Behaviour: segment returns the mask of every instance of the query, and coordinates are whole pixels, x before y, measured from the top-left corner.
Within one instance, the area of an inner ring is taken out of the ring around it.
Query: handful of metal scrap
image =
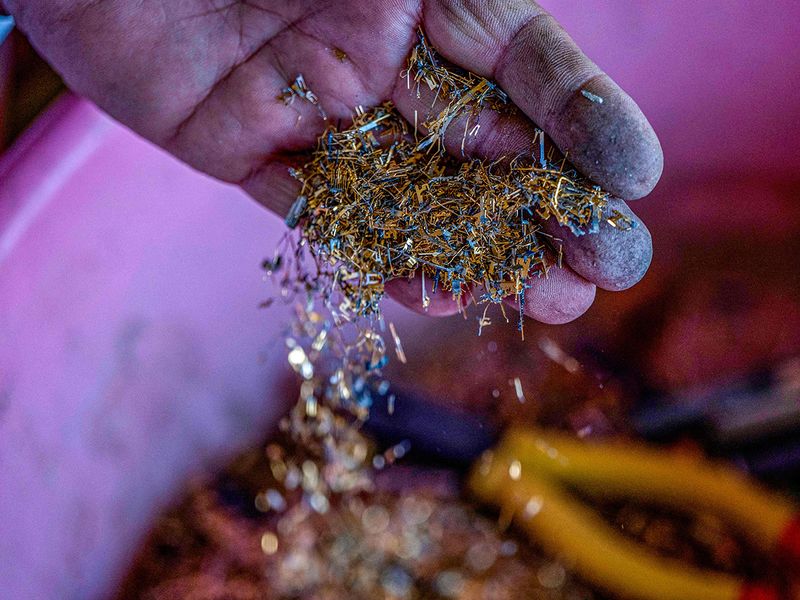
[[[623,230],[633,226],[629,218],[607,208],[608,194],[579,175],[564,159],[555,161],[545,152],[544,133],[539,130],[531,154],[490,162],[448,155],[443,142],[446,131],[458,116],[468,116],[462,142],[480,133],[479,111],[485,108],[501,110],[508,105],[507,96],[497,85],[477,75],[444,65],[420,32],[420,41],[411,55],[405,77],[409,86],[428,86],[447,106],[420,124],[409,125],[391,104],[369,108],[357,107],[352,124],[344,128],[330,127],[321,137],[307,164],[291,172],[303,187],[286,220],[291,227],[301,224],[301,234],[316,260],[334,267],[330,284],[343,294],[342,311],[363,315],[377,312],[387,279],[410,276],[419,272],[431,282],[432,292],[440,287],[458,298],[474,283],[483,287],[477,302],[498,302],[513,295],[523,307],[527,279],[544,276],[552,265],[560,266],[560,249],[548,250],[548,242],[538,223],[553,218],[577,234],[596,232],[602,219]],[[428,134],[419,140],[418,127]]]

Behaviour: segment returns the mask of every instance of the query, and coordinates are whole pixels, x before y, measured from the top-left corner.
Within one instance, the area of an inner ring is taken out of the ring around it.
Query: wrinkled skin
[[[660,177],[663,159],[657,138],[636,104],[588,59],[549,15],[532,1],[422,0],[173,0],[169,2],[150,0],[5,0],[27,35],[73,89],[91,98],[114,117],[201,171],[239,185],[267,208],[284,215],[298,191],[286,168],[311,146],[326,124],[314,106],[298,100],[288,107],[275,98],[301,72],[332,121],[348,120],[355,105],[374,105],[392,99],[409,121],[431,110],[432,95],[412,93],[400,75],[420,24],[441,53],[453,63],[495,80],[508,92],[519,111],[503,116],[486,111],[480,116],[481,132],[466,148],[468,155],[487,158],[530,151],[536,122],[581,171],[622,199],[636,199],[648,193]],[[579,238],[550,222],[546,229],[563,240],[568,269],[551,271],[549,280],[533,280],[526,314],[545,323],[563,323],[578,317],[592,304],[596,286],[614,291],[630,287],[644,275],[652,254],[650,235],[644,225],[625,235],[605,226],[598,236]],[[393,283],[390,293],[410,307],[420,310],[417,281]],[[459,308],[448,298],[440,298],[429,314],[451,314]],[[461,136],[456,122],[447,140],[450,151],[460,156]],[[604,98],[603,104],[588,100],[582,89]]]

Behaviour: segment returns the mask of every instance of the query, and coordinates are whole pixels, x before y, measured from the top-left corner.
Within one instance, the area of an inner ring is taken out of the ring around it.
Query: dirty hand
[[[299,101],[288,107],[276,97],[301,73],[332,121],[349,119],[356,105],[372,106],[391,99],[410,122],[417,110],[422,120],[431,109],[432,97],[417,98],[400,76],[420,25],[443,56],[457,65],[498,82],[519,110],[507,115],[483,110],[481,133],[468,141],[467,155],[486,158],[530,152],[536,123],[582,172],[620,199],[636,199],[650,192],[661,174],[663,159],[657,137],[636,104],[581,52],[550,15],[531,0],[296,0],[182,0],[169,3],[157,0],[4,0],[34,44],[74,90],[86,96],[123,123],[201,171],[239,185],[262,204],[283,216],[296,196],[298,184],[289,176],[286,167],[312,146],[326,124],[315,107]],[[592,304],[596,287],[619,291],[633,285],[645,274],[652,252],[650,235],[643,225],[623,234],[604,224],[597,235],[577,237],[553,223],[545,223],[546,230],[562,240],[568,268],[551,270],[548,278],[531,280],[525,310],[532,319],[558,324],[578,317]],[[419,288],[412,282],[390,282],[390,293],[403,303],[420,310]],[[428,312],[448,315],[458,307],[441,293]],[[460,157],[462,139],[454,132],[448,146]],[[614,199],[613,207],[632,216],[622,200]]]

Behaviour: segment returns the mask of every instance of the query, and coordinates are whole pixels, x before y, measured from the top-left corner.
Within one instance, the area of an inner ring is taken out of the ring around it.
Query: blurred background
[[[637,100],[661,139],[665,155],[664,177],[654,193],[634,206],[654,235],[654,262],[644,282],[621,294],[602,293],[587,315],[567,326],[527,325],[525,342],[495,314],[494,325],[478,337],[474,322],[453,318],[434,323],[390,308],[401,328],[409,365],[392,365],[390,379],[405,393],[460,414],[478,415],[490,427],[530,424],[595,440],[623,439],[657,445],[663,452],[725,460],[753,480],[800,500],[800,156],[800,96],[796,89],[800,63],[800,3],[678,2],[663,4],[621,0],[614,2],[544,2],[589,55]],[[280,319],[256,308],[270,292],[257,269],[280,235],[281,223],[249,203],[241,193],[193,173],[115,124],[84,101],[73,98],[17,31],[0,48],[0,328],[8,334],[0,354],[6,366],[0,385],[14,379],[16,393],[34,399],[46,393],[84,394],[96,388],[106,353],[112,353],[121,330],[155,331],[156,356],[135,382],[113,372],[103,384],[124,400],[151,393],[190,404],[202,395],[226,396],[235,405],[249,406],[247,398],[279,393],[292,400],[291,379],[274,355]],[[219,473],[200,478],[153,527],[119,593],[120,598],[278,598],[267,576],[277,560],[264,547],[264,531],[273,516],[253,503],[272,484],[262,439],[276,415],[264,415],[243,432],[239,456]],[[515,543],[525,547],[482,568],[453,567],[454,556],[439,556],[440,572],[458,572],[462,587],[432,575],[428,592],[415,596],[396,578],[381,586],[385,597],[472,597],[612,598],[517,532],[485,533],[493,519],[462,500],[454,471],[418,458],[378,483],[379,498],[390,513],[403,502],[432,502],[428,518],[446,529],[457,527],[441,507],[465,512],[463,540],[483,530],[483,544]],[[683,563],[792,587],[791,573],[754,548],[737,528],[709,513],[660,509],[643,502],[591,499],[590,503],[621,534]],[[285,597],[351,597],[330,580],[323,596],[305,590],[286,592]],[[69,336],[90,341],[72,356],[62,341]],[[203,374],[177,378],[173,372],[202,363]],[[463,580],[496,582],[490,588],[464,587]],[[500,565],[517,578],[497,584]]]

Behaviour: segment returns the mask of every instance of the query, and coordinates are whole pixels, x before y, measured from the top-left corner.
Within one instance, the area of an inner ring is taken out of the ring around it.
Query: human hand
[[[184,0],[176,2],[105,0],[5,0],[23,30],[73,89],[89,97],[120,121],[201,171],[239,185],[269,209],[284,215],[297,194],[297,184],[286,169],[313,145],[326,124],[314,105],[298,102],[288,107],[276,98],[300,73],[317,96],[331,122],[349,119],[355,105],[372,106],[391,99],[409,122],[430,112],[433,95],[417,97],[400,77],[420,24],[443,56],[455,64],[497,81],[520,110],[502,115],[486,109],[480,114],[481,134],[467,140],[465,155],[489,159],[531,151],[536,122],[582,172],[619,198],[636,199],[650,192],[660,176],[663,160],[657,137],[635,103],[588,59],[547,12],[530,0],[480,2],[473,0],[346,0],[279,2],[264,0]],[[613,290],[627,289],[644,275],[652,254],[650,235],[643,225],[623,234],[604,224],[597,235],[577,237],[554,223],[545,223],[546,232],[562,239],[567,268],[550,271],[549,277],[530,280],[525,313],[546,323],[563,323],[580,315],[592,304],[596,286]],[[391,294],[405,304],[421,310],[418,284],[394,280],[388,287]],[[450,298],[440,293],[427,312],[449,315],[458,308]],[[460,156],[462,140],[455,123],[445,145]],[[612,207],[632,216],[622,200],[612,200]]]

